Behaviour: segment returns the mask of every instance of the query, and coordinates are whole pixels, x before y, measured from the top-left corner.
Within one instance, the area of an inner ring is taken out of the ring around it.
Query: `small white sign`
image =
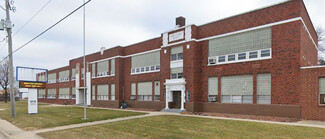
[[[28,91],[28,113],[30,114],[34,114],[38,113],[38,109],[37,105],[38,107],[37,102],[38,104],[37,98],[38,100],[37,95],[37,89],[33,88],[29,88]]]
[[[184,31],[180,31],[178,32],[174,32],[176,33],[169,34],[169,42],[176,41],[177,40],[184,39]]]

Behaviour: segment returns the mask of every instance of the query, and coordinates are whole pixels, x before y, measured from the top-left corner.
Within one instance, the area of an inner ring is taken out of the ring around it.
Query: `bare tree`
[[[9,84],[10,86],[9,77],[9,62],[7,61],[2,62],[4,63],[0,63],[0,86],[3,88],[4,92],[5,97],[4,95],[4,98],[6,104],[8,99]]]
[[[316,30],[316,32],[318,36],[318,46],[319,50],[323,53],[325,53],[325,42],[324,44],[325,38],[325,33],[323,28],[321,27],[317,27]],[[323,57],[319,55],[318,57],[318,61],[320,65],[325,65],[324,57]]]

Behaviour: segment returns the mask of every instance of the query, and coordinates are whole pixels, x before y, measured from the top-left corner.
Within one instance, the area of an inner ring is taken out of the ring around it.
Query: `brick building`
[[[64,104],[82,104],[83,100],[84,77],[86,77],[87,95],[87,104],[94,106],[119,108],[122,102],[126,102],[131,108],[144,108],[160,110],[165,109],[178,109],[193,112],[211,112],[293,117],[306,119],[325,120],[324,96],[325,84],[325,69],[317,66],[317,35],[302,0],[292,0],[198,26],[185,24],[185,18],[181,17],[176,19],[176,27],[169,31],[162,33],[161,37],[151,39],[124,47],[120,46],[100,51],[86,56],[86,75],[81,74],[84,72],[82,57],[70,60],[68,66],[63,67],[49,71],[47,88],[39,90],[39,101],[44,102]],[[45,75],[38,75],[40,81]]]

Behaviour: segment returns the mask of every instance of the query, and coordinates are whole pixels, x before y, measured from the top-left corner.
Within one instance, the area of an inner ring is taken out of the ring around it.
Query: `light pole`
[[[83,88],[84,92],[84,120],[88,119],[87,118],[86,113],[87,102],[86,97],[87,99],[86,94],[87,96],[86,87],[86,78],[87,80],[86,70],[87,68],[85,60],[85,6],[83,6],[83,62],[84,72],[83,70],[84,78],[84,90]],[[85,4],[85,0],[83,0],[83,4]]]

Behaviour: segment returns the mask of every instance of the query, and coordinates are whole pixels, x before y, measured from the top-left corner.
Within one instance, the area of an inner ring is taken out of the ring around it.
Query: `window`
[[[257,77],[257,104],[271,104],[271,74],[269,73],[267,74],[258,74]]]
[[[157,65],[156,68],[156,70],[160,70],[160,65]]]
[[[96,100],[95,87],[95,85],[92,85],[91,88],[92,100]]]
[[[50,99],[56,99],[56,89],[54,88],[52,89],[48,89],[48,93],[47,91],[48,95],[47,98]]]
[[[160,101],[160,81],[155,81],[154,84],[154,101]]]
[[[183,53],[179,53],[178,56],[177,60],[183,60]]]
[[[111,92],[111,96],[110,100],[115,100],[115,84],[111,84],[111,90],[110,94]]]
[[[76,79],[76,69],[74,68],[72,68],[71,73],[71,79],[74,80]]]
[[[177,74],[176,73],[172,73],[174,74],[171,74],[171,79],[176,79],[177,78]]]
[[[177,54],[172,54],[171,57],[171,61],[182,60],[183,60],[183,53],[179,53]]]
[[[258,56],[258,52],[256,51],[252,51],[254,52],[249,52],[249,59],[257,58]]]
[[[138,84],[138,101],[152,101],[152,82],[141,82],[139,83]]]
[[[84,73],[85,71],[83,67],[81,70],[81,78],[84,79]]]
[[[177,54],[172,54],[171,57],[171,61],[176,61],[177,59]]]
[[[251,75],[241,75],[237,76],[233,76],[221,77],[221,96],[222,94],[221,102],[224,103],[253,103],[253,76]]]
[[[232,55],[228,55],[228,61],[235,61],[236,59],[235,60],[235,55],[234,54]]]
[[[243,95],[242,98],[242,103],[248,103],[252,104],[253,102],[253,96],[251,95]]]
[[[72,94],[71,98],[74,99],[76,99],[76,95],[75,91],[76,93],[75,87],[70,88],[72,89]]]
[[[171,50],[171,61],[182,60],[183,60],[183,46],[178,46],[176,47],[172,47]]]
[[[209,40],[209,53],[208,57],[219,56],[233,54],[246,52],[258,50],[262,50],[271,48],[272,44],[272,28],[270,27],[265,27],[265,28],[253,30],[226,36],[213,39]]]
[[[266,49],[268,50],[261,50],[261,57],[269,57],[270,55],[270,49]]]
[[[59,99],[69,99],[69,95],[70,97],[69,92],[69,88],[59,88]]]
[[[171,71],[171,79],[176,79],[183,78],[183,68],[181,67],[179,68],[172,68]]]
[[[135,73],[135,69],[132,69],[131,73]]]
[[[231,97],[232,101],[232,103],[242,103],[242,96],[237,96],[235,95]]]
[[[177,78],[180,78],[178,79],[183,78],[183,73],[178,73],[177,76]]]
[[[69,81],[69,75],[70,77],[69,72],[69,70],[67,70],[59,72],[59,82],[65,82]]]
[[[104,84],[102,85],[97,85],[97,100],[108,100],[108,84]]]
[[[155,69],[155,66],[151,66],[150,69],[152,71],[156,70]]]
[[[319,78],[319,104],[324,105],[325,103],[325,78]]]
[[[100,77],[106,76],[109,74],[105,74],[108,72],[108,62],[109,64],[108,60],[103,61],[99,62],[97,64],[97,76]],[[95,69],[94,70],[95,72]]]
[[[213,102],[217,102],[218,100],[218,77],[209,77],[208,80],[208,101]]]
[[[225,56],[219,56],[218,61],[219,62],[225,62],[226,58],[225,60]]]
[[[136,83],[131,83],[131,95],[130,99],[133,100],[137,99],[136,98]]]
[[[110,69],[111,75],[115,75],[115,59],[111,59],[110,65]]]
[[[91,69],[91,71],[92,77],[96,77],[96,73],[95,75],[96,71],[95,70],[96,66],[95,68],[96,63],[95,63],[91,64],[92,71]]]
[[[160,51],[153,51],[155,52],[151,52],[139,55],[133,56],[131,58],[131,69],[136,69],[136,72],[137,74],[142,73],[147,73],[156,70],[152,70],[152,66],[156,66],[160,64]],[[160,66],[158,70],[157,68],[156,71],[158,71],[160,70]],[[149,69],[147,68],[148,66],[149,68]],[[139,67],[139,71],[138,69]]]
[[[38,98],[45,98],[45,93],[46,95],[45,90],[45,89],[38,89]]]
[[[56,73],[50,73],[52,74],[48,74],[48,82],[49,84],[54,83],[56,83]]]
[[[242,53],[238,54],[238,60],[242,60],[246,59],[246,53]]]

